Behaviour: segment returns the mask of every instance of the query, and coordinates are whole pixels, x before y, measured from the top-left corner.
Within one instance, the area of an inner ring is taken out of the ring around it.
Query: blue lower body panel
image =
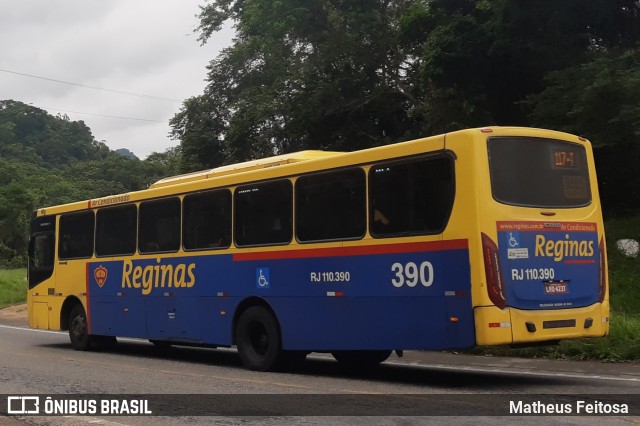
[[[470,287],[470,271],[466,241],[382,245],[341,248],[210,255],[89,262],[88,267],[89,321],[92,334],[121,336],[225,346],[233,344],[234,317],[239,304],[248,298],[258,298],[270,306],[279,322],[284,349],[312,351],[394,349],[439,349],[472,347],[476,342]]]

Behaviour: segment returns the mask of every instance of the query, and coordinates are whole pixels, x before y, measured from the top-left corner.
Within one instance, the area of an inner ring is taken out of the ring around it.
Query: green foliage
[[[225,147],[220,139],[224,131],[224,123],[227,119],[227,112],[223,104],[225,100],[212,96],[203,95],[185,100],[183,109],[170,120],[172,128],[171,134],[173,138],[181,140],[180,155],[172,157],[176,160],[171,166],[178,167],[179,171],[184,173],[216,167],[224,164],[225,152]]]
[[[605,55],[600,55],[592,61],[572,66],[549,74],[546,87],[542,92],[528,97],[527,104],[532,108],[530,116],[534,124],[548,125],[556,129],[583,135],[599,145],[640,145],[640,106],[637,101],[640,96],[640,47],[621,51],[612,51]]]
[[[266,1],[243,2],[222,0],[207,5],[202,9],[200,30],[204,42],[227,18],[235,21],[237,32],[236,44],[222,53],[209,67],[209,84],[203,95],[186,101],[181,112],[172,121],[174,137],[181,139],[185,162],[211,167],[230,162],[304,149],[323,149],[350,150],[397,141],[421,133],[409,112],[417,100],[413,97],[412,88],[404,85],[412,60],[397,42],[400,37],[398,23],[406,12],[417,13],[413,1],[379,2],[365,1],[285,0],[276,2]]]
[[[626,217],[620,217],[607,220],[605,227],[607,241],[608,255],[607,259],[609,270],[611,304],[614,310],[613,321],[616,322],[617,314],[630,315],[630,320],[640,312],[640,286],[638,282],[640,275],[640,258],[629,258],[623,255],[617,248],[617,241],[621,239],[634,239],[640,242],[640,221],[638,215]]]
[[[611,321],[610,333],[607,337],[566,340],[561,341],[558,345],[526,348],[522,349],[513,349],[504,346],[498,347],[482,347],[469,351],[475,354],[540,358],[570,359],[577,360],[595,360],[613,362],[629,361],[637,363],[640,359],[640,321],[635,314],[615,313]]]
[[[306,149],[354,150],[467,127],[490,125],[538,125],[542,127],[575,129],[574,133],[593,135],[599,144],[619,143],[613,139],[619,129],[637,131],[640,112],[632,102],[637,96],[637,67],[630,58],[615,60],[617,51],[628,55],[640,39],[640,3],[634,0],[554,1],[497,0],[403,0],[388,2],[369,0],[212,0],[202,7],[199,19],[200,40],[204,43],[229,20],[236,26],[235,44],[224,50],[209,66],[208,85],[203,95],[187,100],[172,121],[173,137],[180,140],[183,152],[181,171],[189,171],[274,154]],[[597,112],[613,105],[603,116]]]
[[[82,122],[73,122],[64,116],[55,117],[38,108],[15,101],[0,101],[0,267],[23,267],[26,263],[27,240],[32,213],[36,208],[142,189],[158,179],[175,173],[178,151],[152,155],[149,160],[141,161],[136,158],[124,157],[109,150],[105,144],[94,139],[88,127]]]
[[[10,270],[0,270],[0,308],[14,304],[25,302],[27,285],[26,280],[26,269],[14,269]]]
[[[165,177],[169,175],[174,175],[178,174],[180,169],[179,167],[182,156],[180,147],[172,147],[161,153],[155,152],[149,155],[144,162],[145,166],[149,167],[153,170],[155,174],[161,177]]]
[[[589,359],[607,361],[636,361],[640,360],[640,319],[637,318],[637,314],[616,313],[611,320],[611,326],[610,335],[600,339],[583,339],[571,341],[563,341],[550,355],[559,358],[565,358],[582,360]]]
[[[598,53],[592,61],[576,65],[548,74],[546,80],[546,88],[538,94],[528,96],[523,105],[530,110],[529,117],[534,126],[553,128],[584,136],[591,140],[597,148],[595,152],[603,204],[607,214],[640,208],[640,191],[629,191],[629,188],[640,188],[640,176],[637,172],[637,165],[640,161],[640,106],[638,102],[640,95],[640,47],[624,49],[616,49]]]
[[[82,122],[72,122],[65,116],[53,117],[43,110],[12,100],[0,101],[0,158],[23,161],[40,165],[47,168],[54,168],[80,161],[95,160],[103,159],[112,154],[104,144],[96,141],[93,137],[88,127]]]

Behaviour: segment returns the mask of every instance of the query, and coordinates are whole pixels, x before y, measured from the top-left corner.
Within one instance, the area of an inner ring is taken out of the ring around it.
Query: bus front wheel
[[[87,321],[86,314],[82,305],[77,304],[70,310],[68,325],[69,323],[69,335],[73,348],[77,350],[84,351],[89,350],[91,346],[91,337],[88,332]]]
[[[259,371],[269,371],[277,368],[282,358],[281,339],[279,328],[277,321],[273,314],[268,310],[261,306],[254,306],[247,309],[240,317],[237,324],[235,333],[238,352],[243,363],[248,369]]]

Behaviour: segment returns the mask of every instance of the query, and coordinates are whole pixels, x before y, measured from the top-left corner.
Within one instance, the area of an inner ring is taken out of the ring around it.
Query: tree
[[[214,102],[218,99],[214,94],[206,95],[207,94],[187,99],[181,111],[170,120],[172,138],[181,140],[181,145],[177,160],[179,171],[184,173],[216,167],[225,163],[226,154],[223,140],[228,113],[222,102]]]
[[[31,216],[31,212],[35,206],[35,199],[27,189],[16,183],[11,183],[0,188],[0,264],[9,264],[16,267],[16,263],[24,262],[25,258],[27,242],[25,236],[28,235]]]
[[[422,38],[416,38],[420,48],[421,71],[419,78],[425,90],[424,97],[429,107],[424,120],[436,125],[431,128],[437,131],[447,130],[454,123],[459,123],[460,127],[470,127],[490,124],[509,125],[529,125],[529,117],[522,103],[528,96],[546,89],[546,78],[550,73],[590,62],[600,54],[622,44],[635,43],[640,25],[640,4],[636,1],[578,0],[554,1],[502,0],[490,2],[486,0],[434,0],[428,3],[427,13],[423,13],[422,28],[428,28]]]
[[[305,149],[351,150],[464,128],[488,125],[536,125],[591,134],[604,143],[619,143],[609,136],[623,130],[626,140],[633,140],[637,131],[637,110],[633,105],[637,65],[622,53],[633,51],[640,42],[640,2],[636,0],[537,0],[212,0],[201,8],[199,31],[203,44],[226,22],[233,22],[236,32],[234,43],[209,64],[208,83],[203,95],[187,100],[172,121],[173,136],[181,141],[183,172],[259,157]]]
[[[200,30],[203,43],[228,19],[235,21],[237,33],[235,45],[227,49],[209,66],[208,85],[203,95],[186,101],[181,112],[172,120],[173,135],[182,142],[183,170],[187,170],[186,164],[210,167],[224,163],[304,149],[328,149],[349,150],[392,142],[419,134],[419,124],[407,113],[417,101],[404,83],[412,58],[398,46],[398,22],[414,1],[376,1],[358,0],[340,1],[312,0],[258,1],[252,2],[220,0],[202,8]]]
[[[597,148],[596,156],[603,202],[609,211],[640,207],[640,193],[628,189],[640,187],[640,177],[637,172],[637,166],[640,162],[640,86],[640,48],[624,50],[613,50],[601,55],[591,62],[577,65],[549,74],[546,88],[538,94],[529,96],[524,104],[530,111],[529,117],[533,124],[542,127],[549,127],[588,137]]]
[[[94,140],[89,128],[82,121],[72,122],[65,116],[51,116],[41,109],[15,101],[0,101],[0,266],[22,266],[25,262],[30,219],[35,208],[66,203],[145,188],[154,181],[176,172],[170,162],[171,154],[165,154],[166,163],[158,160],[163,154],[152,155],[149,160],[141,161],[136,158],[126,158],[110,150],[105,143]]]
[[[144,163],[149,165],[150,167],[154,167],[158,169],[158,174],[163,177],[170,175],[174,175],[178,174],[180,169],[179,165],[180,165],[181,152],[180,147],[172,147],[167,149],[162,153],[154,152],[145,159]]]
[[[182,141],[182,171],[214,167],[221,164],[303,149],[353,150],[461,128],[491,124],[528,125],[528,117],[522,101],[544,89],[547,74],[593,60],[593,55],[638,38],[638,1],[626,0],[570,0],[559,3],[553,0],[417,0],[215,0],[201,8],[199,29],[203,44],[228,20],[236,27],[235,43],[209,64],[208,85],[203,95],[187,100],[172,121],[173,137]]]

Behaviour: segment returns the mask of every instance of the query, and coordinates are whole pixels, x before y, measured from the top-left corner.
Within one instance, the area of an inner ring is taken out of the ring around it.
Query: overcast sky
[[[230,29],[216,35],[202,47],[193,31],[198,22],[195,17],[205,0],[0,0],[0,99],[13,99],[47,110],[53,115],[67,114],[71,120],[83,120],[91,129],[96,140],[106,142],[111,149],[127,148],[142,159],[153,152],[161,152],[179,143],[168,138],[168,121],[180,109],[182,100],[202,93],[205,86],[206,66],[225,47],[231,44],[233,33]],[[178,101],[166,101],[82,87],[77,85],[92,86],[111,90],[174,99]],[[77,84],[71,85],[15,74],[19,73]],[[140,120],[110,118],[101,116],[127,117]]]

